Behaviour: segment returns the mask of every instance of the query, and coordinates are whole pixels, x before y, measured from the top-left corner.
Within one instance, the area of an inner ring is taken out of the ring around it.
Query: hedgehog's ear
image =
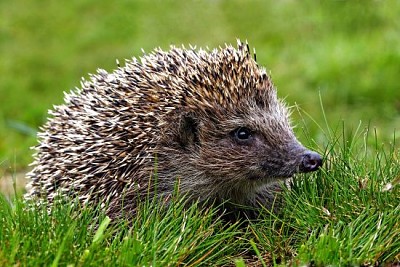
[[[189,148],[195,144],[199,144],[198,131],[198,123],[194,115],[192,114],[186,114],[181,117],[180,124],[179,135],[179,139],[178,141],[181,146],[185,148]]]

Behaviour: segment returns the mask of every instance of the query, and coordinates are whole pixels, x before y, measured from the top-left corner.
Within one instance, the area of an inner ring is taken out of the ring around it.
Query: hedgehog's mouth
[[[251,174],[247,176],[249,181],[264,181],[268,182],[285,180],[293,177],[294,175],[295,174],[288,175],[290,174],[285,174],[277,176],[264,175],[256,174]]]

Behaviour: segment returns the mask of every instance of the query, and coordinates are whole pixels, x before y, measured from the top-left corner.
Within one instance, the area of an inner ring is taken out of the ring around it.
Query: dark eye
[[[251,134],[251,133],[250,129],[249,129],[245,127],[241,127],[237,129],[235,133],[235,137],[240,140],[246,140],[250,138]]]

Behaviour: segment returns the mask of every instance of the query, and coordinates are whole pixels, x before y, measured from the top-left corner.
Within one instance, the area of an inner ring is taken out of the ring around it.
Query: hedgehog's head
[[[272,182],[278,179],[290,177],[298,172],[309,172],[317,170],[322,164],[321,158],[317,153],[309,151],[299,143],[293,133],[289,120],[289,114],[286,107],[277,97],[276,91],[264,69],[260,68],[250,54],[247,47],[240,44],[238,50],[230,47],[207,54],[200,55],[201,62],[195,72],[185,75],[188,92],[185,92],[183,108],[178,111],[178,116],[175,120],[176,129],[172,130],[173,135],[168,143],[180,153],[170,153],[169,155],[179,155],[179,159],[170,159],[176,162],[176,167],[182,170],[181,177],[190,176],[195,180],[199,176],[207,177],[207,181],[194,181],[200,183],[226,185],[264,184]]]

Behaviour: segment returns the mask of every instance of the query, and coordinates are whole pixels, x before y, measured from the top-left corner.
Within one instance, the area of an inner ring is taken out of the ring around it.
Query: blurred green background
[[[0,173],[24,170],[32,159],[29,147],[36,143],[35,131],[45,122],[48,108],[63,102],[63,91],[68,91],[79,85],[80,79],[100,67],[110,71],[116,67],[115,61],[142,55],[141,48],[148,52],[157,47],[168,49],[169,45],[191,44],[212,48],[228,43],[236,43],[236,38],[247,39],[250,45],[256,49],[258,63],[268,68],[278,89],[278,93],[292,106],[296,104],[303,112],[306,124],[300,123],[296,131],[301,141],[306,138],[300,126],[308,126],[314,139],[321,140],[322,132],[313,120],[306,116],[304,112],[308,113],[318,124],[324,124],[320,100],[320,94],[329,123],[334,127],[344,120],[349,129],[356,129],[361,119],[363,127],[369,124],[377,129],[378,137],[388,141],[393,140],[393,133],[400,121],[400,1],[223,1],[115,1],[73,0],[67,1],[45,0],[2,0],[0,7]],[[302,117],[295,109],[293,116],[295,125]]]

